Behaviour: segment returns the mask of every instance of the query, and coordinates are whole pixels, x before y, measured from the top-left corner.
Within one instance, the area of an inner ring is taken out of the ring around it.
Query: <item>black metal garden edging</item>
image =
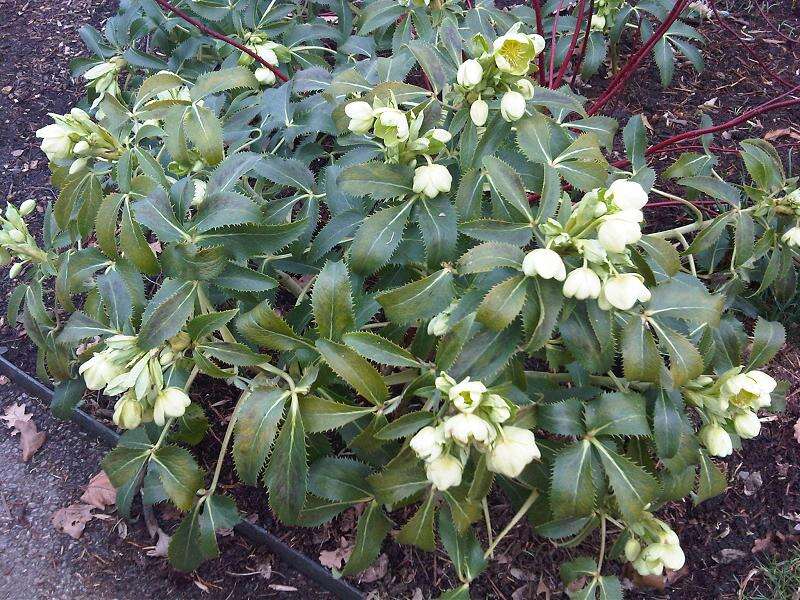
[[[243,520],[233,529],[239,534],[253,543],[267,548],[295,570],[311,579],[324,589],[343,599],[350,600],[362,600],[363,594],[344,580],[334,578],[330,572],[318,563],[290,547],[274,535],[262,528]],[[15,366],[4,357],[0,356],[0,374],[4,375],[25,391],[49,403],[52,401],[53,391],[36,379]],[[116,445],[119,435],[87,413],[76,408],[71,419],[83,430],[109,445]]]

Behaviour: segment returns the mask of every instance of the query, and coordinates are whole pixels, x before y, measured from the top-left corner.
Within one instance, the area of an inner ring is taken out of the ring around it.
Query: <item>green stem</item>
[[[590,375],[589,380],[593,383],[608,387],[615,388],[618,383],[637,389],[648,389],[652,384],[648,382],[634,381],[618,377],[613,378],[605,376]],[[542,371],[525,371],[526,376],[536,379],[547,379],[556,383],[566,383],[574,381],[572,375],[568,373],[554,373]]]
[[[649,236],[664,239],[678,238],[681,234],[682,235],[704,229],[710,225],[715,219],[709,219],[701,222],[697,222],[676,228],[659,232],[650,233]],[[737,211],[741,213],[746,213],[752,211],[757,207],[753,206]]]
[[[490,557],[499,543],[524,516],[533,504],[539,498],[539,493],[537,489],[533,489],[528,497],[520,508],[506,526],[494,540],[484,554],[484,558]]]
[[[606,514],[601,514],[600,536],[601,536],[597,570],[598,576],[602,570],[604,560],[606,541]]]

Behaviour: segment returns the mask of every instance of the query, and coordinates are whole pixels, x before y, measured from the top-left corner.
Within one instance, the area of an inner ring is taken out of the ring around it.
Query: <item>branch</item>
[[[532,3],[535,14],[537,34],[541,36],[544,40],[544,32],[540,0],[532,0]],[[544,51],[538,55],[539,81],[541,86],[546,86],[544,69],[545,67],[544,60]]]
[[[573,71],[570,86],[574,86],[576,77],[580,71],[585,58],[589,37],[591,30],[591,23],[594,12],[594,0],[590,0],[587,24],[588,24],[583,38],[582,44],[577,63]]]
[[[192,17],[166,0],[154,0],[163,9],[171,13],[192,25],[208,36],[226,43],[245,53],[273,72],[278,79],[284,82],[288,81],[288,77],[284,73],[262,58],[255,52],[249,48],[231,38],[217,32],[211,29],[198,20]]]
[[[782,33],[765,12],[761,6],[757,1],[756,6],[759,12],[770,28],[782,39],[792,44],[798,43],[798,40],[792,38]]]
[[[556,51],[556,36],[558,23],[564,0],[559,0],[559,3],[554,15],[551,31],[550,59],[548,81],[548,87],[553,88],[554,72],[554,63]]]
[[[579,0],[577,22],[564,59],[556,75],[555,82],[551,82],[551,88],[556,89],[560,86],[567,68],[570,64],[575,50],[580,33],[583,20],[586,0]],[[591,27],[591,22],[586,22],[587,32]],[[591,20],[591,16],[588,18]]]
[[[685,7],[690,0],[677,0],[675,5],[658,29],[648,40],[629,60],[623,68],[617,74],[612,80],[608,88],[595,102],[587,111],[589,116],[596,113],[611,99],[617,94],[619,90],[628,80],[639,65],[659,40],[665,35],[672,25],[678,18]]]

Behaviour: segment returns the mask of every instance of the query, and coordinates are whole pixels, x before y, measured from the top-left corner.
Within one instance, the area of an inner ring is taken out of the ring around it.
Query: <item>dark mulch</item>
[[[800,447],[791,428],[800,415],[796,399],[800,361],[796,335],[769,371],[792,382],[788,411],[766,424],[760,437],[746,444],[744,451],[720,463],[726,468],[732,486],[726,494],[694,508],[690,501],[671,504],[663,515],[678,531],[687,554],[687,568],[671,577],[667,591],[633,592],[634,597],[660,597],[680,599],[737,598],[741,584],[768,552],[784,553],[794,543],[800,512],[797,490]],[[80,22],[100,22],[114,2],[93,6],[90,1],[60,2],[34,7],[21,0],[0,3],[0,86],[0,115],[0,192],[17,204],[29,196],[37,199],[40,209],[55,196],[49,185],[45,160],[32,133],[47,122],[46,112],[65,112],[80,94],[80,84],[69,80],[65,60],[83,50],[75,32]],[[623,123],[630,114],[646,113],[653,139],[663,139],[699,124],[699,105],[718,123],[786,90],[769,83],[760,64],[735,45],[728,33],[707,22],[699,26],[709,41],[704,51],[708,67],[699,77],[685,64],[680,65],[671,88],[662,91],[653,62],[649,58],[629,84],[626,93],[607,110]],[[520,525],[499,549],[493,567],[474,586],[476,597],[505,598],[533,598],[546,589],[558,593],[557,564],[567,557],[596,552],[596,539],[575,550],[556,549],[548,541],[532,536],[528,527]],[[428,554],[394,544],[386,544],[387,573],[374,582],[362,582],[362,589],[375,589],[382,597],[410,598],[418,588],[426,597],[455,584],[453,571],[443,553]],[[241,508],[295,547],[313,557],[354,539],[356,510],[348,511],[328,526],[312,530],[286,528],[273,521],[263,491],[236,485],[230,468],[224,486],[238,497]],[[732,26],[757,38],[756,52],[786,79],[800,81],[797,58],[800,46],[788,44],[771,31],[751,4],[731,1],[727,7],[733,14]],[[734,148],[739,139],[771,135],[775,144],[797,142],[786,129],[800,122],[800,110],[763,115],[716,139],[716,145]],[[211,461],[216,454],[220,432],[234,400],[231,391],[199,379],[195,398],[219,418],[210,443],[204,445],[202,459]],[[223,589],[211,588],[214,596],[229,588],[238,561],[237,544],[228,544],[223,558],[200,573],[215,573],[209,578]],[[14,361],[31,371],[34,357],[19,328],[4,326],[0,330],[0,344],[7,345]],[[800,27],[800,18],[787,2],[769,9],[774,21]],[[719,171],[735,178],[741,175],[740,162],[723,157]],[[606,84],[598,77],[580,91],[595,98]],[[498,531],[513,511],[501,505],[496,512],[494,527]],[[659,221],[675,222],[679,213],[664,211],[649,216]],[[185,595],[193,585],[189,578],[173,574],[171,581],[183,581]],[[747,592],[761,584],[757,573],[747,583]],[[108,418],[106,406],[95,406],[97,416]],[[11,290],[4,279],[1,297]],[[396,514],[398,525],[409,515]],[[317,593],[300,591],[301,598]],[[251,561],[246,569],[258,570]],[[257,591],[249,587],[248,598]]]

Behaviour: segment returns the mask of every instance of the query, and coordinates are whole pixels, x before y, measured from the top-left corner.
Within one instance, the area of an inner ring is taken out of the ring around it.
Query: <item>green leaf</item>
[[[74,409],[82,402],[84,392],[86,391],[86,387],[83,378],[61,381],[54,387],[52,400],[50,406],[52,412],[56,418],[66,420],[71,418],[74,413]]]
[[[278,423],[283,415],[287,393],[280,389],[254,388],[240,406],[234,430],[234,441],[232,453],[238,475],[246,483],[252,485],[256,484],[277,433]]]
[[[626,378],[633,381],[643,381],[656,383],[660,382],[660,371],[663,364],[660,353],[653,337],[644,319],[634,315],[629,320],[622,333],[621,349],[624,373]]]
[[[459,579],[469,582],[478,576],[486,567],[486,560],[483,555],[483,550],[472,531],[468,529],[460,535],[456,530],[452,516],[448,508],[443,507],[439,514],[439,534],[442,544],[456,569]]]
[[[193,102],[197,102],[210,95],[241,88],[256,90],[260,89],[260,85],[248,68],[236,67],[223,69],[206,73],[197,78],[195,85],[190,88],[190,95]]]
[[[646,314],[650,317],[673,318],[684,320],[694,323],[715,326],[719,323],[725,300],[724,294],[710,294],[701,283],[696,280],[678,278],[668,280],[660,284],[653,289],[651,299],[647,306]]]
[[[142,272],[149,275],[155,275],[161,270],[155,255],[145,239],[140,227],[134,220],[132,215],[130,203],[125,201],[122,210],[122,221],[120,233],[120,249],[129,260]]]
[[[697,491],[694,498],[694,504],[695,506],[706,500],[723,493],[727,487],[727,480],[725,476],[704,451],[700,451],[700,473]]]
[[[722,234],[732,217],[732,212],[724,212],[718,216],[694,238],[690,245],[684,252],[685,255],[694,254],[696,255],[710,248],[715,244]]]
[[[510,268],[520,270],[524,257],[524,253],[519,247],[503,243],[487,242],[473,247],[460,257],[458,262],[460,274],[470,274],[487,272],[499,268]]]
[[[670,359],[670,371],[675,385],[679,386],[701,375],[704,367],[702,358],[696,347],[684,336],[671,329],[652,322],[657,332],[661,346],[667,351]]]
[[[483,188],[483,173],[477,169],[469,169],[461,177],[455,199],[455,205],[460,221],[470,220],[480,217],[482,200],[484,195]]]
[[[219,312],[212,312],[200,315],[190,320],[186,327],[186,331],[194,341],[198,340],[222,328],[233,318],[238,314],[238,308]]]
[[[534,220],[531,212],[526,192],[520,176],[505,162],[493,156],[485,156],[482,161],[486,177],[492,187],[507,204],[525,217],[530,223]]]
[[[213,193],[207,193],[203,202],[200,206],[191,222],[194,231],[201,233],[217,228],[259,222],[262,217],[262,211],[252,200],[243,194],[233,191],[222,191]]]
[[[452,259],[456,245],[458,233],[457,223],[455,210],[447,197],[440,196],[434,199],[422,198],[416,202],[416,217],[424,241],[427,263],[431,268],[435,268],[444,262]]]
[[[613,340],[610,320],[600,321],[609,314],[602,311],[590,311],[587,304],[583,303],[575,308],[567,319],[559,324],[559,329],[564,345],[578,362],[589,371],[595,373],[604,372],[612,367],[614,356]]]
[[[207,558],[212,558],[212,556],[205,556],[203,549],[209,545],[201,540],[201,531],[199,515],[199,507],[195,507],[190,513],[186,515],[170,539],[168,550],[168,556],[171,565],[180,571],[187,572],[193,571]]]
[[[786,332],[784,326],[778,322],[767,321],[759,316],[754,331],[753,338],[753,342],[750,354],[747,370],[757,369],[771,361],[786,342]]]
[[[216,539],[216,531],[223,529],[232,529],[241,519],[235,503],[231,498],[217,494],[213,494],[207,498],[203,505],[203,510],[200,516],[200,542],[203,555],[208,558],[215,558],[219,556],[219,550]]]
[[[279,285],[275,279],[258,271],[245,267],[231,263],[229,263],[222,273],[216,276],[213,281],[214,285],[223,288],[237,291],[252,292],[264,292],[275,288]]]
[[[664,272],[667,276],[672,277],[679,271],[681,266],[680,255],[677,249],[668,241],[654,236],[644,235],[638,243],[648,255]]]
[[[583,403],[576,398],[569,398],[559,402],[553,402],[537,405],[537,422],[538,426],[550,432],[561,435],[574,436],[581,436],[585,431],[582,418],[583,410]]]
[[[184,127],[187,138],[193,143],[205,163],[209,165],[216,165],[224,159],[223,130],[221,122],[211,109],[194,103],[186,112]]]
[[[486,295],[478,308],[476,317],[478,321],[488,328],[497,331],[504,329],[514,321],[524,305],[527,293],[527,278],[520,274],[500,283],[492,288]]]
[[[166,493],[178,508],[185,511],[190,509],[195,503],[197,490],[203,486],[203,475],[194,458],[187,450],[176,446],[167,445],[159,448],[152,455],[151,461],[157,472]]]
[[[453,276],[450,270],[443,269],[424,278],[394,289],[378,294],[376,299],[390,320],[403,324],[410,324],[420,320],[426,320],[431,318],[448,307],[454,294],[453,283]]]
[[[362,396],[376,405],[381,405],[388,396],[388,390],[381,376],[373,366],[353,350],[346,346],[319,338],[316,342],[316,348],[333,371],[348,383]]]
[[[318,332],[321,337],[333,340],[340,340],[342,334],[354,328],[353,308],[350,278],[344,262],[327,262],[315,280],[312,296],[312,306]]]
[[[297,159],[276,157],[277,156],[262,156],[260,162],[255,165],[255,170],[257,174],[268,179],[270,181],[279,185],[297,189],[309,193],[314,189],[314,175],[305,163]]]
[[[430,552],[434,551],[436,547],[433,528],[436,509],[434,500],[436,495],[431,492],[415,514],[401,529],[396,539],[399,543],[418,547],[423,550]]]
[[[109,328],[80,312],[76,311],[71,314],[69,319],[59,334],[56,339],[59,344],[68,344],[77,342],[97,336],[113,335],[119,332]]]
[[[527,302],[522,311],[524,330],[528,337],[526,352],[533,352],[543,347],[550,338],[556,325],[564,300],[561,283],[553,281],[534,278],[532,282],[532,289]]]
[[[349,559],[342,572],[345,576],[357,573],[368,567],[379,555],[382,543],[391,528],[391,522],[384,513],[378,501],[371,501],[359,518],[356,533],[355,545]]]
[[[420,361],[407,350],[391,341],[373,333],[365,331],[346,333],[341,339],[346,345],[355,350],[365,358],[377,363],[399,367],[420,367]]]
[[[590,515],[595,505],[595,488],[592,476],[592,465],[593,455],[590,442],[584,439],[567,446],[556,455],[553,464],[550,493],[550,504],[554,519],[562,519]]]
[[[286,352],[305,347],[311,348],[311,345],[300,336],[273,310],[268,301],[263,301],[250,311],[239,316],[236,321],[236,328],[242,335],[252,343],[279,351]]]
[[[517,142],[521,150],[530,161],[542,164],[552,164],[551,135],[551,131],[550,120],[540,113],[534,112],[531,116],[525,117],[516,123],[517,131]]]
[[[366,164],[352,165],[343,169],[338,178],[338,183],[342,191],[347,194],[356,197],[369,196],[377,200],[385,200],[413,194],[413,168],[405,166],[380,162],[371,162]]]
[[[360,16],[360,20],[361,24],[358,33],[363,36],[368,34],[375,30],[393,23],[403,14],[408,10],[407,7],[398,4],[393,0],[377,0],[364,7],[364,9]]]
[[[599,454],[620,510],[625,518],[635,521],[641,517],[646,506],[656,498],[659,492],[659,485],[654,477],[624,456],[617,454],[595,438],[591,441]]]
[[[386,440],[397,439],[407,437],[417,433],[423,427],[432,423],[434,418],[434,414],[427,411],[415,411],[404,415],[394,420],[379,430],[375,434],[375,438]]]
[[[166,340],[174,336],[183,328],[194,309],[194,304],[197,286],[194,282],[185,282],[173,294],[158,304],[143,322],[138,338],[138,344],[141,349],[148,350],[156,347]]]
[[[697,176],[683,178],[677,181],[677,184],[697,190],[714,198],[728,203],[734,206],[738,206],[741,202],[741,194],[738,188],[713,176],[701,175]],[[729,218],[735,215],[729,212]]]
[[[227,254],[237,259],[243,259],[255,256],[274,253],[297,239],[307,229],[307,222],[304,218],[290,223],[284,223],[277,225],[264,225],[244,224],[218,228],[196,236],[195,241],[199,247],[222,247]]]
[[[203,439],[209,428],[209,421],[199,404],[193,403],[187,407],[183,416],[176,418],[177,430],[170,435],[169,439],[175,441],[182,442],[193,446],[199,444]]]
[[[394,504],[416,493],[430,485],[424,470],[419,461],[412,455],[401,461],[393,461],[385,470],[372,475],[368,478],[378,500],[384,504]]]
[[[647,144],[645,128],[641,115],[636,115],[629,119],[623,130],[623,140],[627,155],[635,171],[637,171],[646,165],[646,162],[644,154]]]
[[[673,458],[678,451],[683,427],[680,392],[659,388],[655,395],[653,411],[653,437],[659,457],[663,459]]]
[[[276,517],[284,523],[290,524],[296,522],[305,501],[308,470],[304,427],[296,401],[293,401],[289,409],[273,449],[268,466],[264,474],[264,481],[269,491],[269,505]]]
[[[592,435],[627,435],[634,436],[650,434],[646,415],[644,398],[640,394],[633,392],[605,392],[597,399],[586,404],[586,427]]]
[[[366,479],[371,473],[371,468],[357,461],[347,458],[325,457],[315,462],[311,467],[309,474],[308,488],[310,492],[321,498],[332,500],[348,502],[369,502],[373,496]]]
[[[399,205],[380,210],[366,219],[356,233],[350,248],[350,265],[355,272],[364,275],[369,275],[388,262],[401,242],[407,219],[413,203],[406,202]]]
[[[314,396],[306,396],[301,399],[300,407],[303,423],[308,433],[314,433],[336,429],[375,411],[375,407],[362,407],[345,404]]]

